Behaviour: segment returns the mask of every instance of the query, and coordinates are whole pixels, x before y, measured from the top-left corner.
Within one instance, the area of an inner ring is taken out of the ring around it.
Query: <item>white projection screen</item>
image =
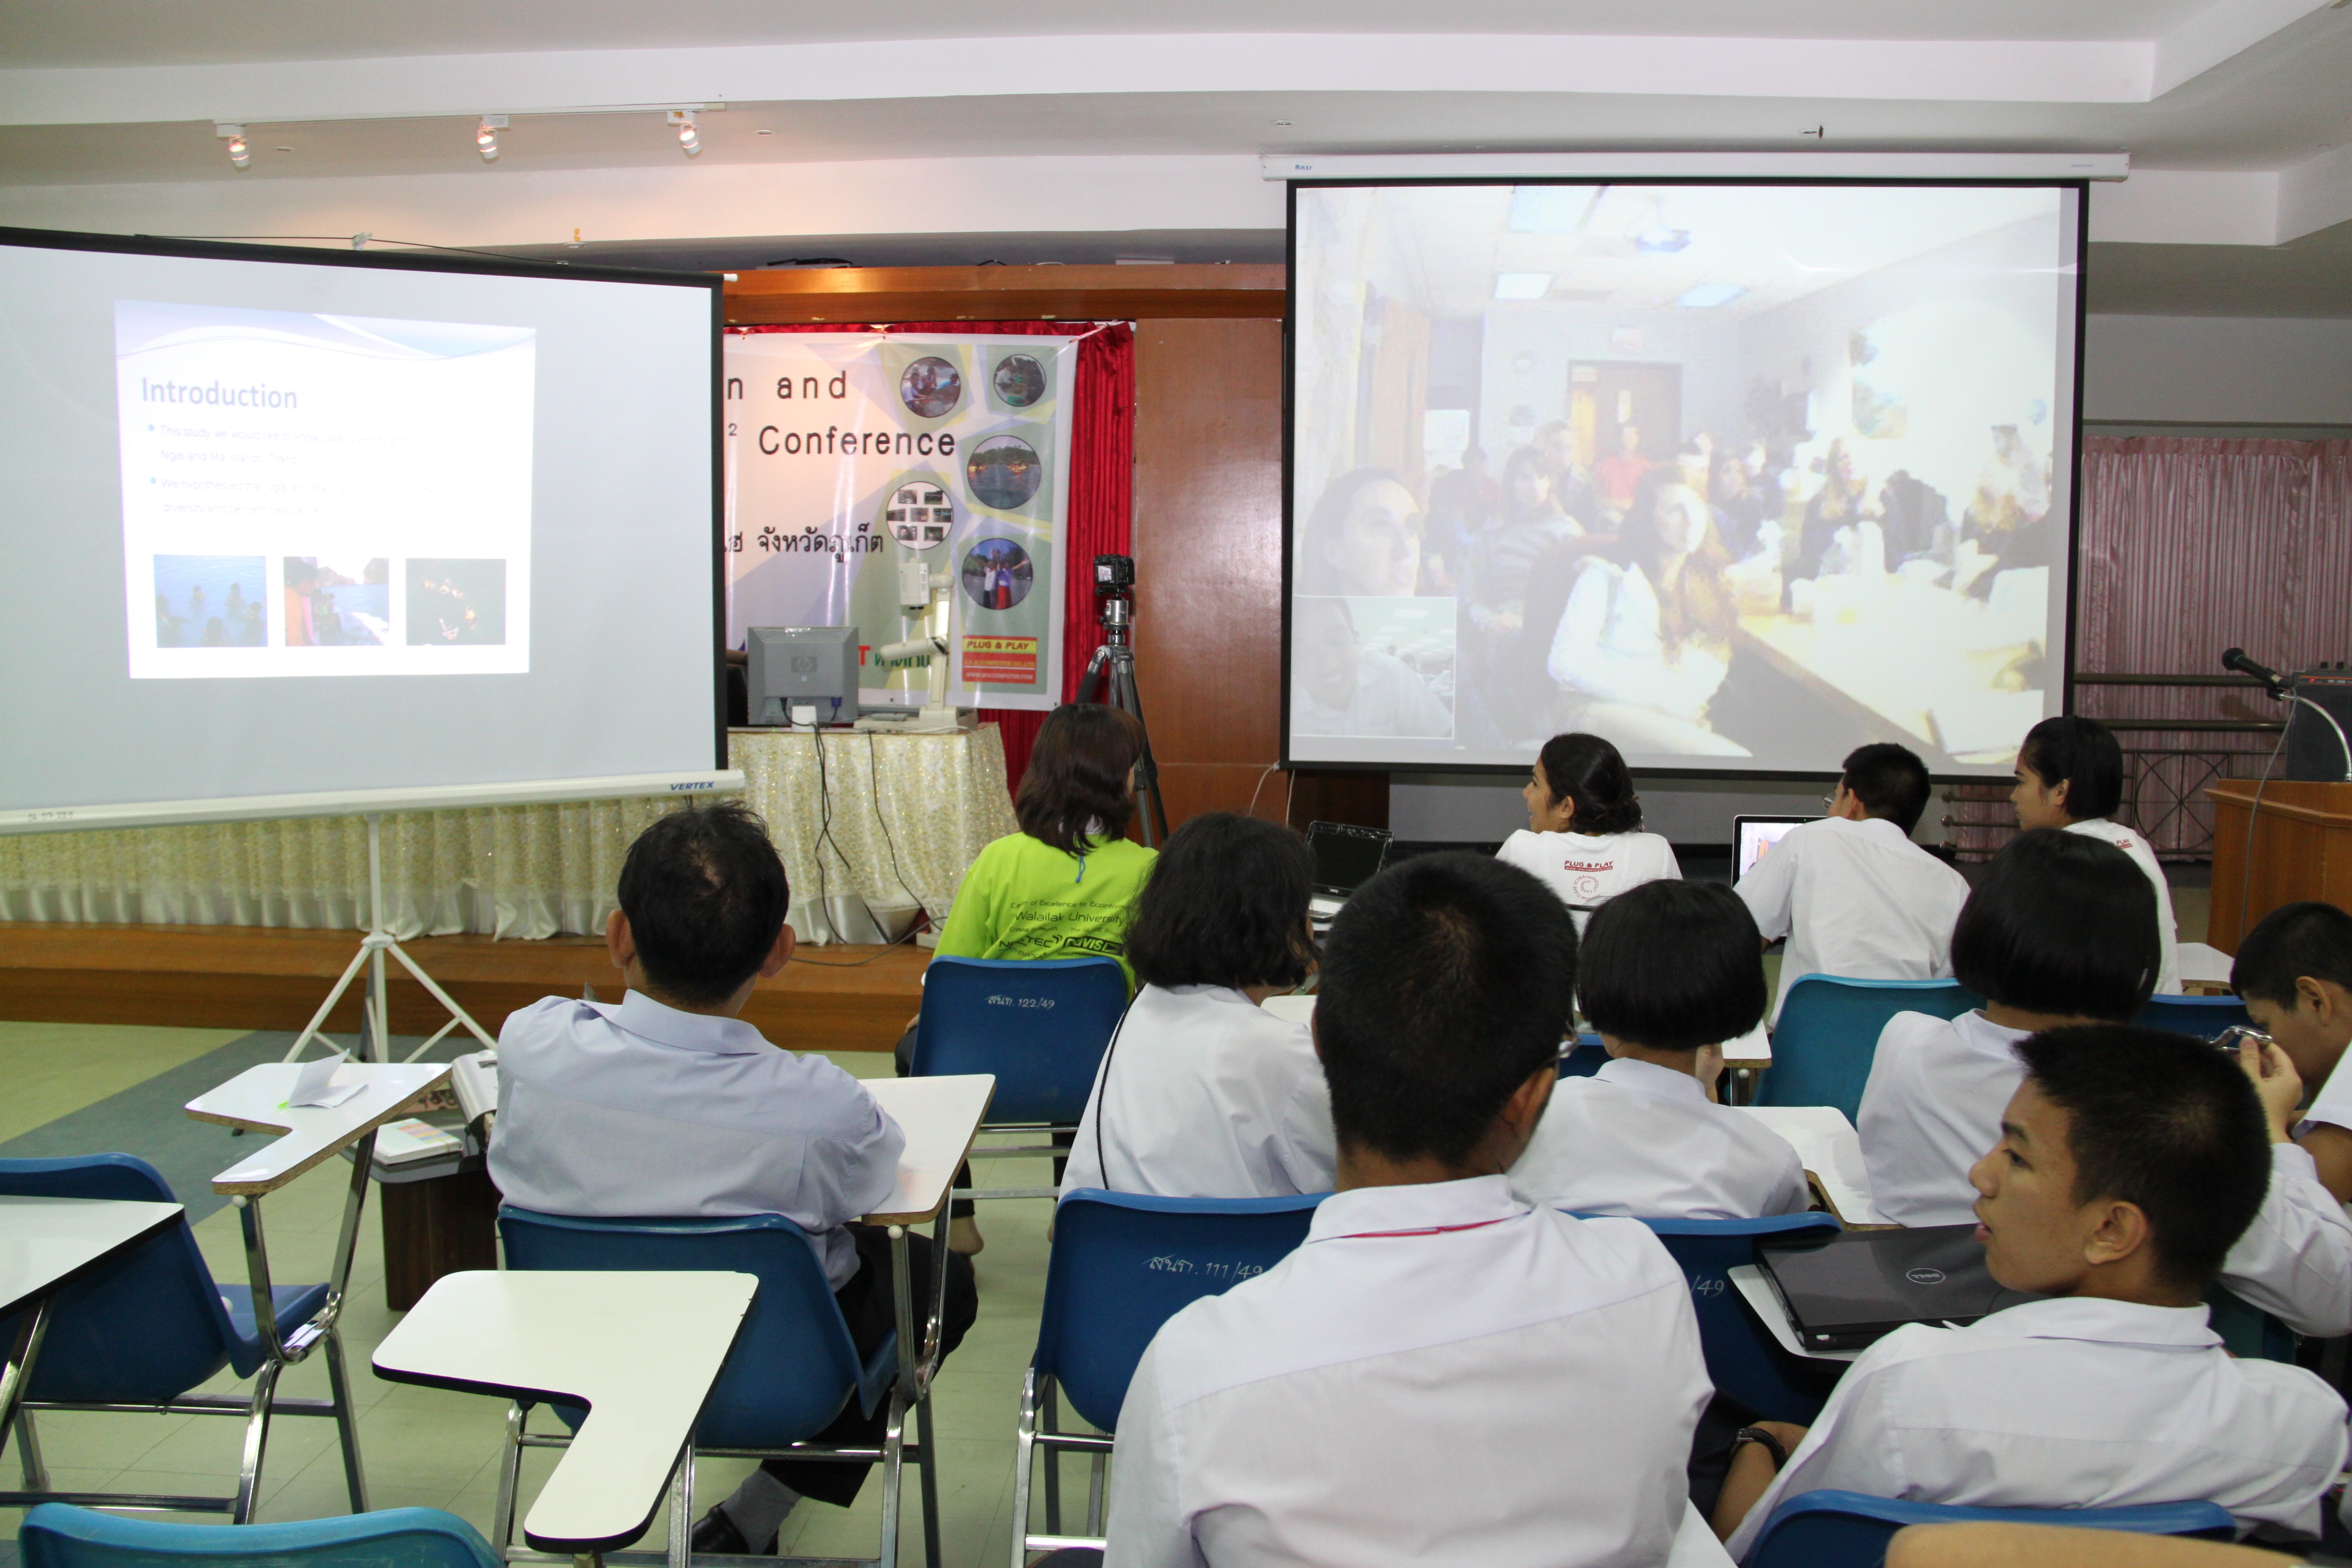
[[[0,831],[700,790],[728,786],[718,649],[718,279],[437,258],[166,242],[0,229],[0,478],[9,570],[0,579]]]
[[[2005,774],[2027,728],[2065,707],[2077,446],[2084,187],[2080,183],[1496,182],[1295,182],[1292,185],[1285,656],[1285,762],[1411,769],[1523,767],[1549,735],[1579,729],[1610,737],[1637,768],[1670,774],[1820,775],[1867,741],[1904,742],[1944,777]]]

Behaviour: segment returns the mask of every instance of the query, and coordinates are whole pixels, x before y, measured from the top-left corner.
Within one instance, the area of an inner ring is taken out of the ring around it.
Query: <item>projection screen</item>
[[[1522,767],[1549,734],[1580,729],[1609,736],[1636,767],[1666,773],[1819,774],[1866,741],[1900,741],[1947,777],[2006,773],[2025,730],[2064,708],[2079,400],[2082,183],[1952,183],[1304,181],[1292,183],[1285,655],[1285,762],[1413,769]]]
[[[8,570],[0,584],[0,831],[672,792],[728,786],[717,654],[718,279],[432,258],[153,242],[0,229],[0,455]]]

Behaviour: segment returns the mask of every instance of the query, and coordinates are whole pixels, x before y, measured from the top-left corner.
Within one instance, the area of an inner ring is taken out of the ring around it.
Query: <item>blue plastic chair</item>
[[[1744,1561],[1746,1568],[1881,1568],[1895,1532],[1909,1525],[1980,1521],[2060,1526],[2228,1541],[2235,1536],[2234,1521],[2227,1510],[2209,1501],[2189,1501],[2100,1509],[1979,1508],[1892,1500],[1837,1489],[1822,1489],[1791,1496],[1777,1505]]]
[[[997,1079],[982,1133],[1017,1136],[1024,1142],[973,1146],[972,1159],[1060,1154],[1084,1113],[1100,1063],[1129,1001],[1125,973],[1109,958],[1032,961],[988,960],[943,955],[933,958],[927,971],[909,1076],[989,1073]],[[1056,1187],[959,1189],[958,1198],[1056,1197]],[[1044,1134],[1047,1142],[1026,1142]]]
[[[680,1517],[691,1520],[692,1462],[697,1456],[863,1461],[873,1456],[807,1442],[838,1417],[854,1395],[867,1415],[887,1396],[891,1404],[883,1444],[884,1484],[880,1562],[898,1562],[898,1461],[919,1466],[929,1561],[937,1568],[938,1523],[928,1386],[916,1404],[919,1440],[904,1443],[905,1397],[897,1386],[897,1335],[887,1335],[871,1356],[860,1359],[811,1235],[788,1219],[773,1215],[702,1218],[580,1218],[551,1215],[505,1205],[498,1217],[509,1268],[542,1270],[730,1271],[753,1275],[760,1283],[749,1315],[712,1390],[680,1467]],[[522,1447],[562,1447],[568,1437],[525,1434],[529,1405],[518,1402],[509,1418],[491,1536],[501,1552],[511,1542]],[[575,1408],[555,1405],[558,1417],[575,1429],[586,1415]],[[945,1269],[940,1269],[934,1288],[944,1289]]]
[[[1610,1059],[1606,1049],[1597,1034],[1580,1034],[1559,1058],[1559,1078],[1593,1076]]]
[[[16,1428],[24,1490],[0,1493],[0,1506],[25,1507],[47,1501],[226,1513],[239,1525],[252,1519],[270,1419],[284,1415],[331,1416],[337,1422],[347,1485],[354,1514],[366,1510],[363,1479],[340,1338],[331,1315],[318,1340],[328,1364],[331,1399],[277,1397],[274,1387],[287,1363],[257,1328],[249,1285],[215,1282],[184,1219],[58,1293]],[[236,1492],[227,1498],[55,1491],[48,1485],[33,1413],[60,1410],[121,1410],[127,1405],[144,1413],[242,1416],[247,1423]],[[103,1153],[72,1158],[0,1161],[0,1195],[176,1203],[163,1177],[146,1163],[126,1153]],[[270,1293],[278,1324],[307,1324],[330,1306],[328,1284],[274,1286]],[[255,1383],[249,1395],[192,1394],[225,1368]],[[18,1319],[0,1320],[0,1344],[13,1343]]]
[[[326,1520],[250,1525],[235,1531],[124,1517],[51,1502],[31,1510],[20,1527],[18,1541],[22,1568],[500,1568],[499,1560],[467,1521],[436,1508],[404,1508]]]
[[[1742,1220],[1652,1219],[1643,1221],[1658,1235],[1689,1282],[1709,1377],[1718,1390],[1754,1407],[1765,1418],[1809,1425],[1816,1418],[1842,1369],[1785,1351],[1741,1298],[1727,1274],[1733,1266],[1756,1264],[1759,1239],[1811,1231],[1834,1233],[1841,1228],[1834,1217],[1819,1212]]]
[[[1763,1073],[1755,1103],[1769,1106],[1835,1105],[1855,1122],[1881,1032],[1895,1013],[1914,1012],[1948,1019],[1983,1004],[1981,996],[1955,981],[1906,981],[1845,978],[1815,973],[1801,976],[1791,988],[1771,1036],[1772,1064]]]
[[[2252,1020],[2242,999],[2234,995],[2212,996],[2166,995],[2153,996],[2132,1020],[2136,1026],[2178,1032],[2209,1040],[2232,1026],[2251,1026]]]
[[[1024,1384],[1017,1432],[1013,1561],[1025,1564],[1028,1552],[1101,1545],[1102,1459],[1112,1448],[1111,1437],[1062,1429],[1057,1397],[1066,1392],[1071,1407],[1100,1434],[1111,1434],[1136,1367],[1160,1327],[1184,1306],[1266,1270],[1303,1244],[1322,1195],[1240,1200],[1181,1199],[1076,1189],[1063,1197],[1056,1211],[1037,1346]],[[1087,1539],[1062,1538],[1058,1454],[1076,1450],[1096,1456]],[[1045,1462],[1046,1537],[1027,1533],[1033,1469],[1040,1448]]]

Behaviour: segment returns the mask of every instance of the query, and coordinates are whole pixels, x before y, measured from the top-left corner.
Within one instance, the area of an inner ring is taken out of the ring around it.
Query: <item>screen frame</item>
[[[2058,669],[2062,715],[2074,712],[2074,656],[2079,592],[2079,549],[2090,177],[2009,177],[1725,175],[1644,175],[1630,170],[1620,174],[1370,176],[1291,179],[1285,182],[1286,306],[1283,324],[1280,653],[1280,722],[1277,765],[1288,772],[1365,773],[1495,777],[1517,775],[1518,766],[1415,757],[1402,762],[1302,760],[1292,752],[1291,665],[1295,556],[1296,381],[1298,313],[1297,203],[1301,189],[1613,184],[1710,186],[1833,187],[2048,188],[2075,191],[2074,230],[2074,341],[2070,416],[2063,449],[2067,465],[2066,605]],[[1643,776],[1664,779],[1807,782],[1837,777],[1836,771],[1643,766]],[[1997,778],[1996,773],[1929,773],[1936,784],[1981,784]]]
[[[405,251],[336,250],[286,244],[35,229],[0,226],[0,247],[111,253],[205,259],[521,278],[561,282],[572,280],[705,289],[709,296],[711,320],[708,341],[711,445],[710,452],[712,627],[713,771],[729,770],[725,642],[723,329],[725,325],[724,275],[534,261],[436,247],[430,256]],[[151,812],[136,820],[188,820],[177,814],[160,818]]]

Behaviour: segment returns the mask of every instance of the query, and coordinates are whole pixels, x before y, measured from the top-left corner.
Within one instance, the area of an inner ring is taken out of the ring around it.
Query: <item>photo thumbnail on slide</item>
[[[1902,741],[1943,773],[2005,771],[2025,730],[2061,704],[2074,433],[2079,190],[2056,186],[1466,184],[1296,187],[1291,533],[1291,752],[1302,760],[1517,765],[1550,734],[1578,728],[1608,735],[1637,763],[1741,770],[1815,770],[1865,740]],[[1310,667],[1339,689],[1334,605],[1420,601],[1448,622],[1449,752],[1385,746],[1306,691]]]
[[[1456,629],[1452,607],[1439,598],[1322,596],[1299,598],[1294,602],[1291,721],[1296,734],[1430,741],[1451,739],[1455,733],[1454,710],[1456,668]]]
[[[115,317],[129,673],[136,679],[527,672],[536,333],[533,329],[116,300]],[[446,616],[455,635],[439,631],[450,591],[468,596]],[[414,585],[430,579],[436,586],[421,605]]]

